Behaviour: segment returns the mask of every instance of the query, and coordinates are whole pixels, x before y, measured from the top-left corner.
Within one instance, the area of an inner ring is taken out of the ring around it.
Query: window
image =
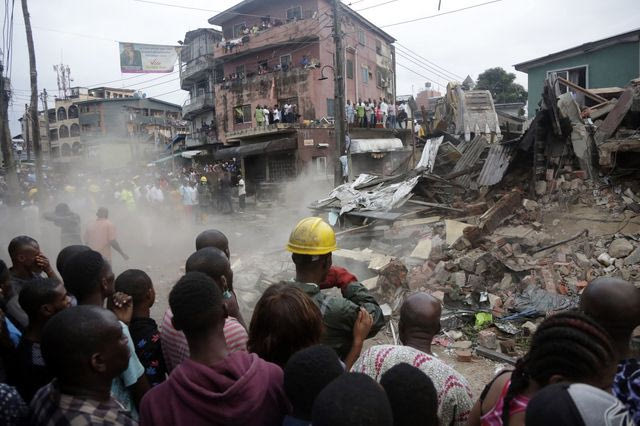
[[[378,55],[382,55],[382,42],[380,40],[376,40],[376,52]]]
[[[327,98],[327,116],[330,117],[334,117],[335,115],[335,99],[331,98]]]
[[[67,126],[65,125],[61,125],[59,128],[58,133],[59,131],[59,137],[62,138],[68,138],[69,136],[69,130]]]
[[[352,60],[348,59],[347,58],[346,65],[346,75],[348,79],[353,79],[354,77],[354,64]]]
[[[233,27],[233,38],[239,38],[243,36],[243,31],[246,27],[246,23],[244,22],[236,24]]]
[[[584,88],[588,88],[587,81],[587,67],[585,66],[553,71],[547,71],[547,76],[554,74],[567,80]],[[559,85],[561,93],[567,93],[568,87],[560,83]]]
[[[386,74],[385,70],[379,67],[376,67],[376,83],[377,87],[382,88],[387,87],[387,83]]]
[[[296,6],[286,10],[287,17],[287,21],[297,20],[301,20],[302,18],[302,13],[301,6]]]
[[[234,116],[236,124],[249,123],[252,121],[251,116],[251,105],[243,105],[241,106],[236,106],[234,109]]]
[[[358,40],[359,44],[364,45],[366,45],[366,38],[365,31],[362,29],[358,29]]]
[[[292,58],[290,54],[288,54],[280,57],[280,63],[283,69],[290,67],[292,60]]]
[[[361,69],[362,83],[368,83],[369,79],[369,71],[367,67],[362,67]]]

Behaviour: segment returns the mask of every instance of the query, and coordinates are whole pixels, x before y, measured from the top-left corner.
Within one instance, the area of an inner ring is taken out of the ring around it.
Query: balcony
[[[190,120],[199,113],[206,110],[212,110],[215,106],[215,99],[211,93],[206,93],[198,96],[194,98],[187,100],[183,106],[183,118],[186,120]]]
[[[228,40],[214,49],[214,56],[218,59],[228,59],[233,56],[242,56],[265,48],[274,45],[283,45],[289,42],[294,42],[318,39],[319,35],[323,28],[319,28],[319,19],[316,17],[293,21],[254,32],[247,34],[235,39]]]
[[[217,138],[216,138],[214,129],[201,129],[191,133],[186,136],[185,141],[185,146],[190,147],[199,146],[207,144],[212,144],[218,142]]]
[[[205,72],[212,69],[216,66],[216,62],[213,55],[204,55],[185,63],[181,63],[180,73],[181,85],[183,89],[202,77]]]

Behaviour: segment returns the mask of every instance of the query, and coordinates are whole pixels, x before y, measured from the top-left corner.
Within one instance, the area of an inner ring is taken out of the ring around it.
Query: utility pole
[[[27,0],[21,0],[25,27],[28,47],[30,70],[31,96],[29,112],[29,116],[31,120],[32,127],[32,131],[31,135],[33,142],[36,166],[36,185],[39,189],[43,187],[42,164],[42,156],[40,138],[40,133],[38,109],[38,100],[37,79],[36,62],[30,17],[27,4]]]
[[[340,0],[333,0],[333,35],[335,43],[335,58],[334,81],[334,108],[335,120],[334,124],[336,140],[336,145],[335,149],[336,153],[335,159],[334,178],[334,185],[337,186],[343,183],[342,174],[342,166],[340,160],[344,148],[345,134],[344,127],[345,123],[344,116],[345,112],[344,85],[344,54],[343,50],[340,14]]]
[[[25,110],[23,119],[24,125],[24,132],[23,136],[24,142],[26,146],[27,156],[27,161],[31,161],[31,155],[32,145],[30,135],[30,123],[31,121],[29,112],[29,108],[28,104],[25,104]]]
[[[10,96],[9,87],[9,80],[4,77],[4,66],[0,59],[0,147],[4,164],[5,176],[8,189],[8,204],[13,205],[17,203],[18,197],[18,181],[16,171],[16,166],[13,154],[8,116],[8,104]]]
[[[46,130],[46,138],[48,142],[48,148],[49,158],[51,161],[52,155],[51,143],[50,136],[50,126],[48,108],[48,95],[45,87],[41,95],[41,99],[43,104]]]

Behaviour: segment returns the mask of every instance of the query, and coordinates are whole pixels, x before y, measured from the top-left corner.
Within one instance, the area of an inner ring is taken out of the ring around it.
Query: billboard
[[[178,46],[156,45],[119,42],[120,61],[121,73],[172,73],[176,62],[179,50]]]

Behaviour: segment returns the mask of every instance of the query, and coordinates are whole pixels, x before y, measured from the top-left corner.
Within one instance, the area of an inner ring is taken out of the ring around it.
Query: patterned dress
[[[640,361],[637,359],[628,359],[621,362],[618,366],[618,370],[614,379],[613,390],[613,395],[626,405],[635,423],[640,425]]]
[[[441,425],[454,425],[461,426],[465,425],[473,405],[472,394],[466,379],[453,369],[433,356],[413,348],[405,346],[385,345],[379,345],[372,347],[363,353],[354,365],[351,371],[366,374],[379,382],[382,375],[397,364],[406,363],[418,368],[426,374],[432,381],[436,389],[438,397],[438,416]]]

